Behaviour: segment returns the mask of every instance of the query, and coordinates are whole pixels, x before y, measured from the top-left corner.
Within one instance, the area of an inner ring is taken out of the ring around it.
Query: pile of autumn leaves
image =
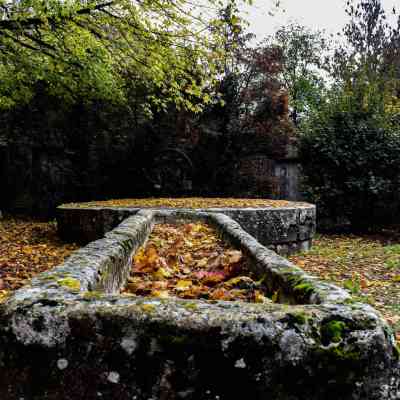
[[[58,238],[55,224],[28,220],[10,218],[0,219],[0,302],[4,301],[9,295],[13,291],[28,283],[30,279],[39,273],[46,271],[63,262],[78,246],[74,244],[65,244]]]
[[[102,201],[96,201],[85,203],[71,203],[63,206],[74,208],[107,207],[121,207],[144,208],[182,208],[195,209],[218,208],[268,208],[291,207],[304,205],[305,203],[294,202],[283,200],[255,199],[237,198],[214,198],[192,197],[190,198],[151,198],[129,199],[118,199]]]
[[[269,300],[264,296],[265,288],[261,282],[254,279],[250,270],[248,258],[222,240],[214,229],[202,223],[191,223],[182,225],[174,225],[162,224],[156,225],[145,247],[140,249],[135,256],[131,274],[125,292],[141,296],[150,296],[162,298],[177,297],[189,299],[234,300],[263,303]],[[64,243],[58,238],[55,224],[9,218],[0,220],[0,302],[6,300],[12,292],[28,283],[31,278],[62,263],[79,246]]]
[[[227,301],[236,300],[261,303],[269,301],[264,295],[265,289],[261,281],[255,281],[250,271],[248,258],[222,240],[214,229],[204,223],[189,223],[181,225],[160,224],[156,225],[145,247],[140,249],[134,258],[132,270],[125,292],[141,296],[148,296],[162,298],[177,297],[187,299],[223,300]]]

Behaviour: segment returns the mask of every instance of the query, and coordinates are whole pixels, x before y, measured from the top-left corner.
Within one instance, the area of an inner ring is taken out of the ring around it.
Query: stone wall
[[[257,143],[253,135],[243,135],[243,142],[235,143],[234,150],[226,151],[232,146],[230,135],[218,131],[208,134],[209,128],[200,133],[194,123],[188,135],[193,143],[183,144],[179,125],[175,113],[149,121],[137,114],[130,108],[116,108],[109,104],[95,103],[90,105],[78,104],[68,108],[61,100],[39,94],[29,105],[12,111],[0,113],[0,176],[3,190],[0,199],[0,208],[12,213],[26,213],[44,217],[53,217],[57,205],[71,201],[88,201],[107,198],[184,195],[189,196],[239,196],[291,199],[298,200],[291,176],[273,169],[292,160],[277,160],[276,144]],[[177,179],[174,173],[165,174],[168,165],[173,173],[179,169],[177,152],[171,154],[166,164],[162,165],[163,154],[168,147],[183,152],[193,166]],[[163,170],[168,182],[161,191],[150,178],[153,172]],[[197,135],[199,140],[192,140]]]
[[[272,159],[265,155],[259,154],[244,157],[238,161],[236,178],[239,183],[242,182],[242,186],[247,188],[248,191],[238,188],[239,195],[243,197],[252,196],[256,193],[275,199],[283,199],[295,201],[302,200],[302,196],[300,187],[301,175],[299,159],[296,151],[292,146],[288,149],[286,158],[278,159]]]
[[[7,114],[0,112],[0,174],[2,185],[2,196],[0,196],[0,208],[12,213],[25,213],[46,217],[53,216],[57,205],[69,201],[90,200],[106,196],[125,197],[127,187],[121,183],[126,179],[135,179],[134,166],[135,168],[134,143],[140,133],[138,129],[134,129],[132,122],[122,110],[114,111],[110,106],[102,105],[87,107],[79,105],[69,109],[58,100],[47,99]],[[142,188],[138,187],[130,187],[129,194],[138,193]]]

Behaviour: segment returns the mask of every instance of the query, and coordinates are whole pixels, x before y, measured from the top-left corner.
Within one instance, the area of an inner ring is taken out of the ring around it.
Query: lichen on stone
[[[81,284],[79,280],[75,278],[69,277],[68,277],[61,279],[57,280],[57,284],[72,291],[79,291],[81,287]]]

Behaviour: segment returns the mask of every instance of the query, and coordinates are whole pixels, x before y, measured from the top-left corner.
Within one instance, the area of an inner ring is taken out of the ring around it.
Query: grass
[[[290,257],[291,261],[310,273],[345,288],[362,301],[369,303],[382,313],[394,330],[398,341],[400,342],[400,243],[400,229],[383,230],[379,234],[361,235],[318,235],[312,249],[308,252]]]

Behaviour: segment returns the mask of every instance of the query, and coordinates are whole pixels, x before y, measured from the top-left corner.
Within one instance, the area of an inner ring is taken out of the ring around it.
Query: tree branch
[[[53,24],[57,23],[58,18],[52,17],[45,17],[41,18],[37,17],[30,17],[32,18],[20,19],[10,19],[0,20],[0,32],[4,30],[10,30],[15,31],[28,28],[31,28],[44,25],[48,22]],[[91,14],[93,11],[102,10],[114,4],[114,0],[91,7],[83,8],[76,11],[73,15],[60,17],[63,20],[69,20],[73,19],[74,15],[84,15]]]

